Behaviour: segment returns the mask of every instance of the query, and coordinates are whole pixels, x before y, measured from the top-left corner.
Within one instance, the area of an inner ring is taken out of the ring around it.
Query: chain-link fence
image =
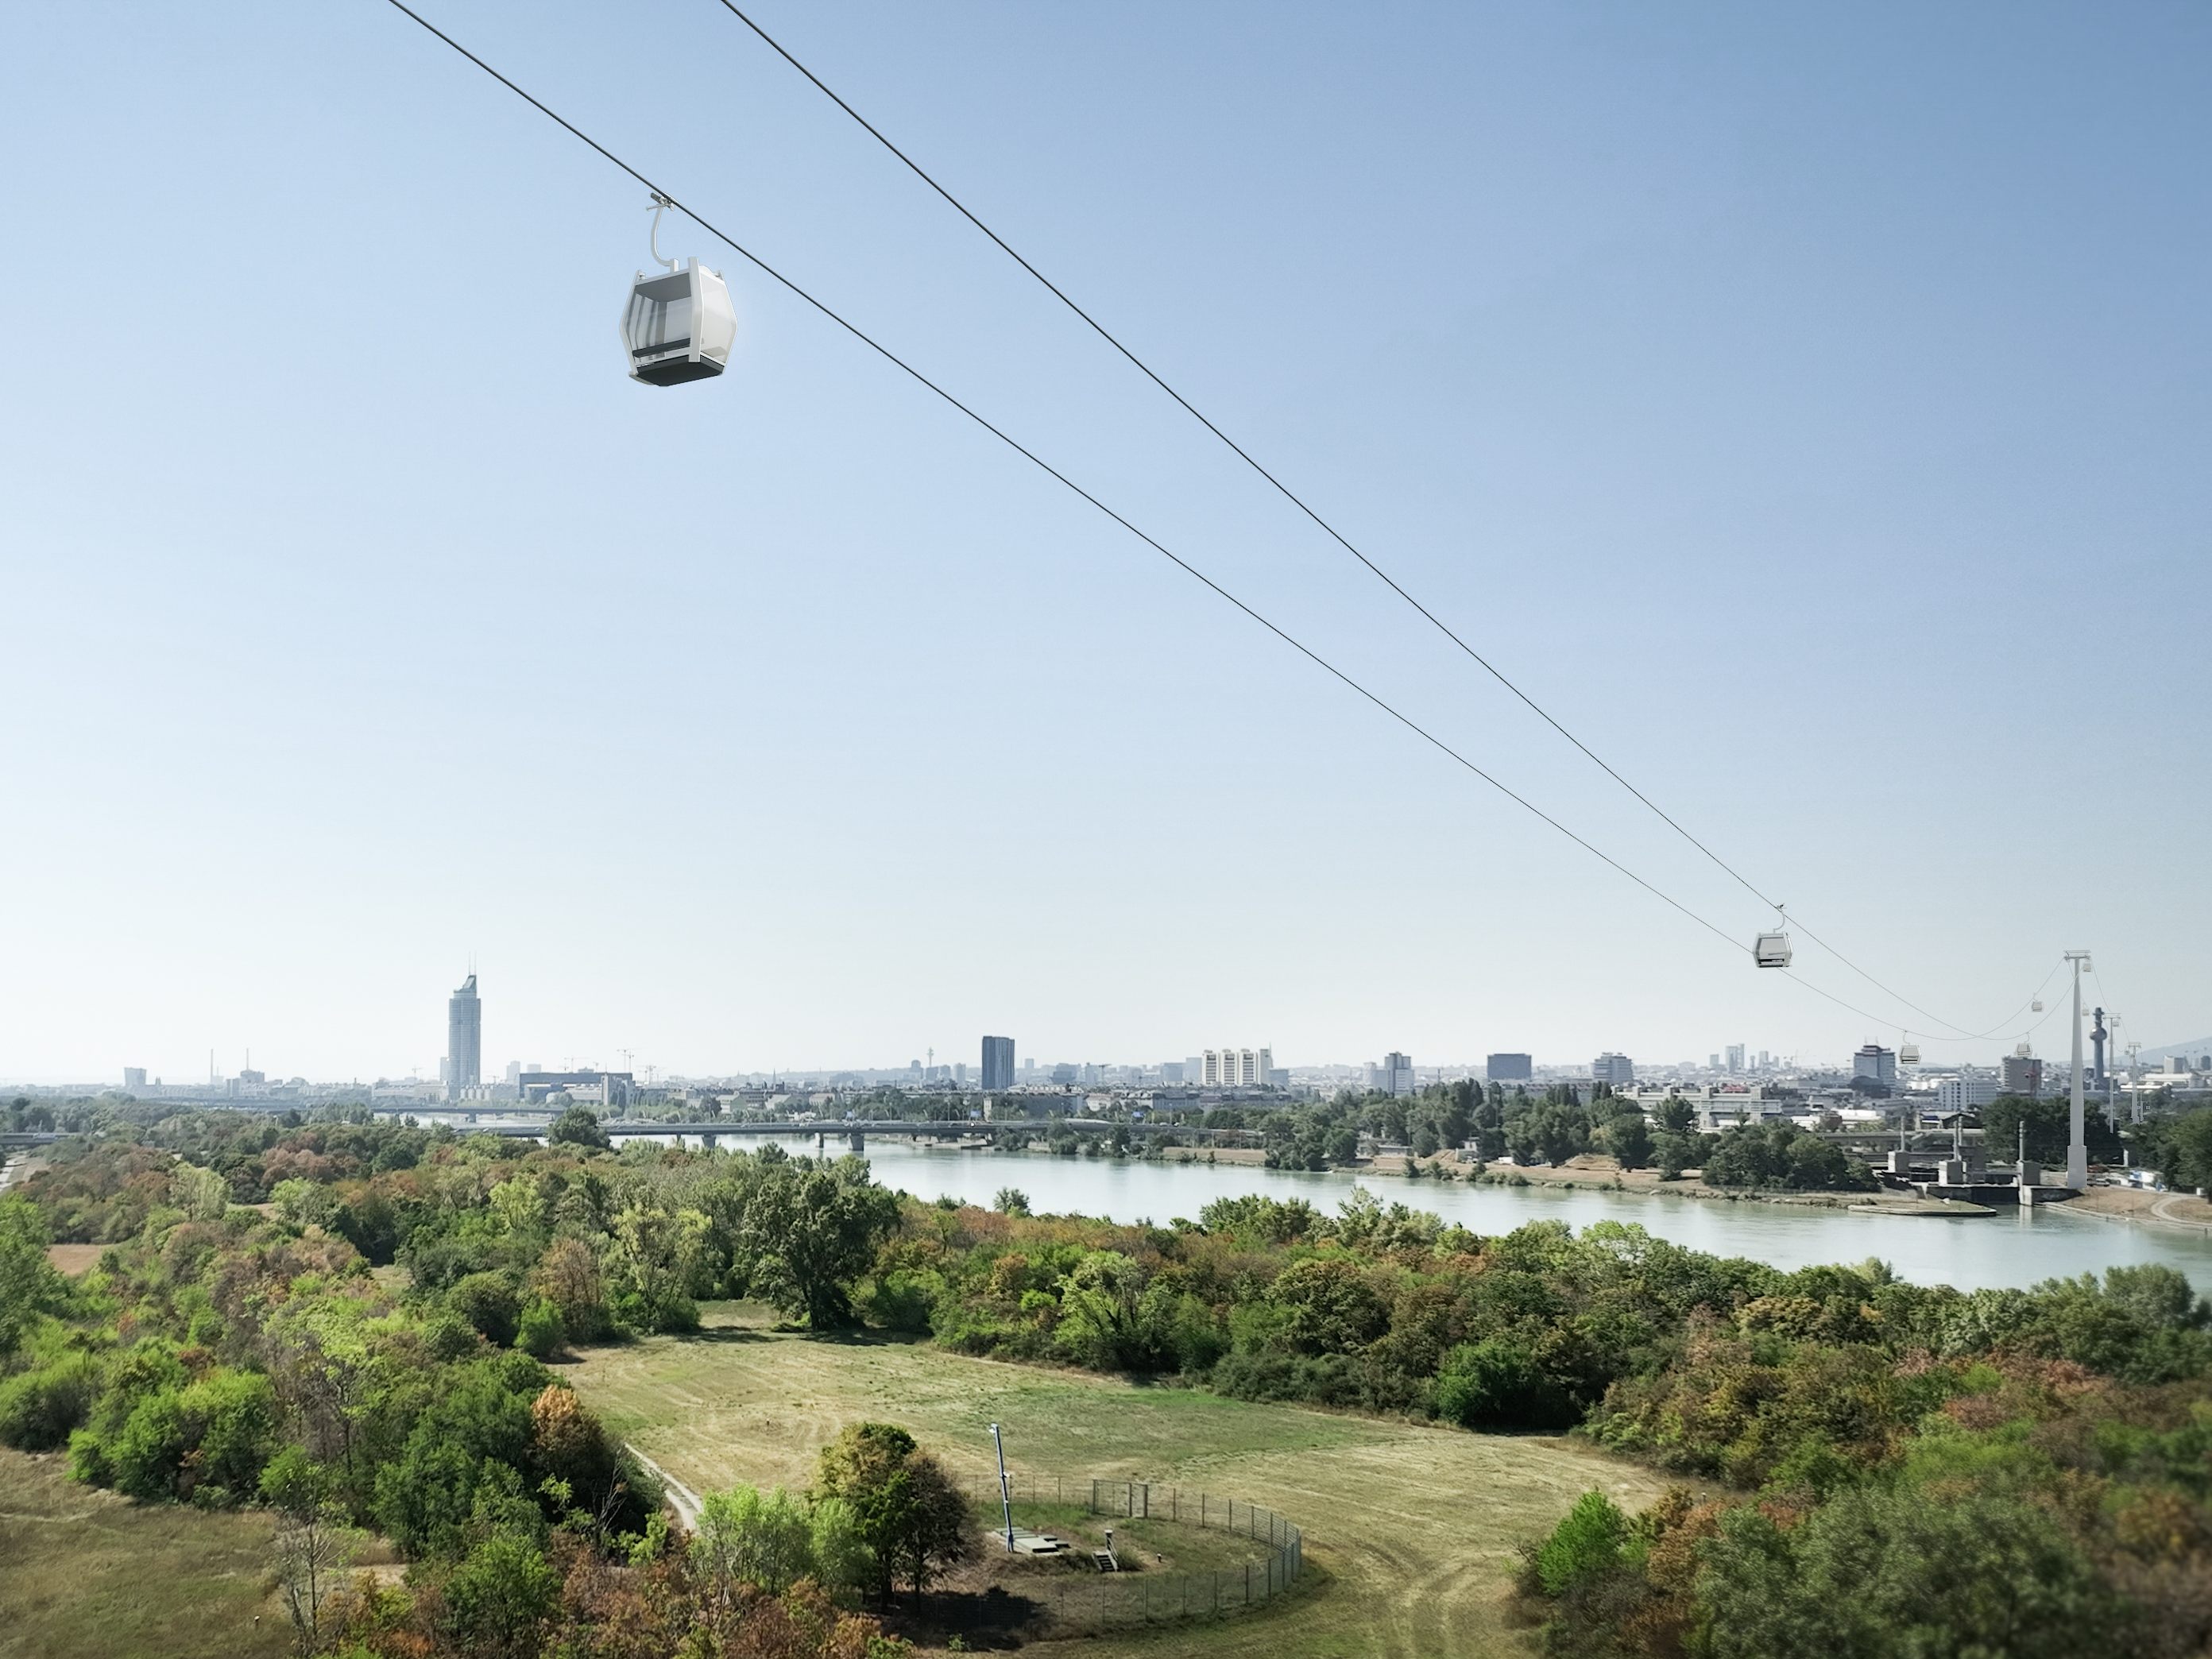
[[[1060,1570],[1026,1573],[1006,1588],[1048,1608],[1054,1623],[1075,1630],[1221,1616],[1259,1606],[1291,1587],[1303,1571],[1303,1537],[1298,1527],[1267,1507],[1169,1485],[1129,1480],[1009,1474],[1004,1495],[994,1476],[964,1484],[994,1533],[1002,1536],[1009,1510],[1018,1542],[1026,1533],[1063,1536],[1066,1554],[1038,1562]],[[1126,1522],[1110,1553],[1066,1534],[1077,1517],[1108,1517]],[[1209,1565],[1181,1570],[1159,1565],[1163,1559],[1202,1557]]]

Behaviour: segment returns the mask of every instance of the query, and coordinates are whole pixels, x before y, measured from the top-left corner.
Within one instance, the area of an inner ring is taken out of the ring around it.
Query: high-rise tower
[[[463,1090],[481,1083],[481,1006],[477,988],[477,975],[472,972],[449,1000],[446,1075],[447,1099],[459,1099]]]
[[[986,1092],[994,1092],[1012,1088],[1014,1081],[1016,1052],[1014,1040],[1009,1036],[987,1036],[981,1039],[981,1089]]]

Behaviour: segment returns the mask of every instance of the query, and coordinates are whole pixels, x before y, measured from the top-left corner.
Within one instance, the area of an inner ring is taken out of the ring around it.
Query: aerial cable
[[[1698,851],[1768,908],[1780,913],[1784,907],[1636,787],[1387,572],[1140,357],[755,21],[732,0],[717,0],[720,4],[969,222],[1340,546],[1551,727]],[[1789,925],[1887,995],[1919,1015],[1965,1036],[1965,1028],[1942,1018],[1896,992],[1790,915]]]
[[[1283,629],[1109,506],[691,208],[399,0],[387,0],[390,5],[645,188],[656,202],[690,218],[775,283],[1273,635],[1425,742],[1508,799],[1736,951],[1742,948],[1739,940],[1565,825]],[[1792,973],[1794,982],[1878,1024],[1889,1024]],[[1934,1041],[1966,1040],[1913,1032]]]
[[[637,182],[668,207],[684,215],[780,285],[1278,638],[1436,749],[1533,815],[1735,951],[1742,950],[1735,936],[1710,921],[1577,833],[1280,627],[1145,531],[717,227],[409,7],[401,0],[387,3]]]

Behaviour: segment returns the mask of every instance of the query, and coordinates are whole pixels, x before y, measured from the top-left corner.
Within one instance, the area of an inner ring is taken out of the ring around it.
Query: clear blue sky
[[[730,271],[742,343],[721,381],[659,392],[625,380],[614,321],[646,245],[641,191],[377,0],[12,8],[0,22],[1,349],[0,1077],[191,1076],[212,1047],[285,1074],[372,1076],[435,1063],[445,994],[474,957],[486,985],[486,1062],[587,1057],[693,1070],[968,1057],[988,1030],[1043,1058],[1152,1059],[1268,1042],[1282,1059],[1704,1054],[1726,1042],[1835,1055],[1911,1018],[1801,940],[1805,975],[1878,1017],[1850,1015],[1726,949],[1486,790],[696,234],[672,239]],[[2200,5],[1871,7],[800,6],[760,0],[764,23],[1622,769],[1860,962],[1942,1016],[1977,1029],[2008,1013],[2066,945],[2094,947],[2106,994],[2147,1046],[2212,1032],[2207,624],[2212,615],[2212,14]],[[424,0],[433,18],[1522,791],[1747,942],[1763,915],[1169,406],[710,0]]]

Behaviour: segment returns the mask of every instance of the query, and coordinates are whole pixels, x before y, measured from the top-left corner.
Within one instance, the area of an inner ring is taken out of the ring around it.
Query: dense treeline
[[[873,1621],[841,1613],[811,1580],[761,1592],[673,1555],[657,1482],[541,1362],[565,1341],[690,1326],[699,1295],[757,1294],[826,1327],[852,1317],[847,1291],[896,1223],[896,1204],[860,1166],[761,1156],[623,1159],[587,1150],[534,1149],[387,1124],[281,1124],[214,1114],[169,1120],[139,1136],[63,1144],[21,1195],[0,1200],[0,1442],[31,1451],[65,1450],[74,1477],[141,1499],[222,1508],[262,1504],[280,1514],[278,1570],[307,1649],[338,1643],[358,1653],[673,1653],[678,1644],[634,1645],[636,1630],[706,1632],[704,1653],[853,1655],[893,1651]],[[847,1576],[830,1589],[867,1587],[915,1558],[878,1555],[866,1503],[849,1516],[832,1504],[822,1553]],[[346,1540],[365,1528],[384,1535],[411,1564],[408,1589],[337,1594]],[[70,1285],[46,1261],[48,1239],[110,1244],[93,1272]]]
[[[702,1563],[670,1559],[647,1480],[538,1362],[564,1343],[689,1326],[702,1297],[755,1296],[821,1329],[862,1319],[968,1352],[1151,1375],[1236,1395],[1402,1414],[1479,1429],[1577,1429],[1613,1449],[1709,1484],[1632,1518],[1594,1497],[1531,1552],[1524,1589],[1559,1652],[1777,1656],[1807,1651],[1809,1631],[1843,1653],[2074,1653],[2085,1620],[2121,1655],[2199,1652],[2212,1628],[2212,1311],[2172,1270],[2142,1267],[2010,1291],[1906,1285],[1877,1263],[1790,1271],[1685,1250],[1631,1226],[1537,1224],[1489,1238],[1358,1190],[1332,1216],[1303,1201],[1228,1198],[1163,1225],[1037,1215],[1009,1188],[992,1211],[903,1201],[874,1184],[861,1160],[592,1146],[590,1134],[543,1149],[382,1124],[285,1124],[211,1115],[58,1150],[56,1164],[0,1206],[0,1440],[68,1449],[79,1474],[138,1495],[204,1504],[313,1502],[388,1534],[422,1569],[405,1611],[368,1599],[344,1614],[375,1652],[467,1626],[451,1586],[495,1581],[525,1601],[548,1584],[535,1630],[649,1592],[666,1619],[702,1605]],[[1809,1138],[1753,1130],[1732,1142],[1759,1181],[1786,1181]],[[117,1245],[78,1287],[54,1277],[40,1250],[46,1234]],[[805,1586],[734,1592],[716,1605],[775,1605],[822,1633],[842,1628]],[[860,1559],[786,1504],[778,1559]],[[881,1591],[904,1545],[878,1540],[872,1569],[843,1580]],[[858,1463],[910,1455],[887,1431]],[[1536,1106],[1601,1113],[1603,1098]]]

